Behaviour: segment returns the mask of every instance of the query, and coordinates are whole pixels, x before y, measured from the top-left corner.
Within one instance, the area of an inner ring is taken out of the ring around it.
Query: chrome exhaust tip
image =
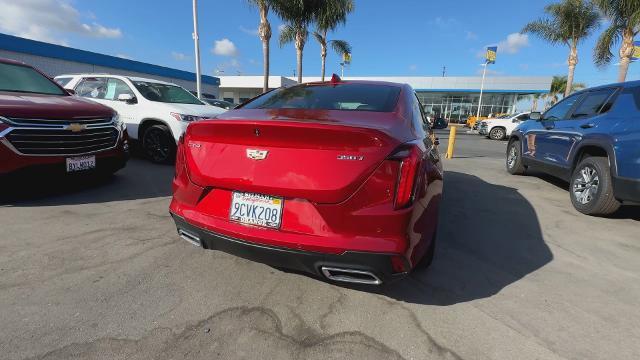
[[[178,233],[180,237],[181,238],[196,246],[201,247],[201,242],[199,236],[197,235],[182,229],[178,229]]]
[[[368,271],[349,269],[329,267],[321,267],[321,271],[326,278],[333,281],[362,284],[373,285],[379,285],[383,283],[377,276],[372,273]]]

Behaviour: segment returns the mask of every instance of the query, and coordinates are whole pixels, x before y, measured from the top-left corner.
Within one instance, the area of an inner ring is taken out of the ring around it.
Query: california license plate
[[[85,156],[69,158],[66,159],[66,168],[67,172],[71,172],[82,171],[96,168],[96,160],[94,155],[89,156]]]
[[[284,200],[282,198],[265,195],[240,192],[233,192],[229,219],[238,222],[245,224],[256,225],[271,228],[279,228],[281,223],[283,204]]]

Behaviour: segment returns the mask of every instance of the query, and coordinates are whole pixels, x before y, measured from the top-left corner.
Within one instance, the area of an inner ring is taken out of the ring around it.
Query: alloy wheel
[[[144,148],[146,153],[151,157],[154,162],[163,162],[167,160],[169,156],[170,152],[170,144],[167,138],[164,133],[159,129],[149,129],[145,135],[144,140]]]
[[[581,169],[578,176],[575,178],[572,191],[576,200],[583,205],[589,204],[596,196],[600,183],[599,176],[595,168],[588,166]]]
[[[516,146],[514,145],[512,145],[509,150],[507,161],[507,166],[508,164],[509,169],[513,169],[514,165],[515,166],[517,159],[518,156]]]

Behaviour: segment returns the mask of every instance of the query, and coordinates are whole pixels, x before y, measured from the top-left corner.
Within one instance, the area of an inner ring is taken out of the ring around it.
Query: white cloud
[[[466,39],[469,40],[474,40],[478,39],[478,35],[475,33],[471,31],[466,31]]]
[[[486,72],[486,75],[492,75],[497,76],[504,75],[505,73],[501,71],[493,70],[489,68],[488,68]],[[477,76],[478,75],[482,75],[483,73],[484,68],[481,68],[476,71]]]
[[[520,49],[529,45],[529,38],[527,34],[513,33],[507,36],[506,40],[501,41],[498,45],[498,51],[503,52],[510,54],[518,53]]]
[[[216,40],[214,43],[214,47],[212,51],[215,55],[226,56],[230,56],[234,57],[238,55],[237,49],[234,43],[225,37],[224,39],[220,40]]]
[[[258,29],[252,29],[246,28],[242,26],[240,26],[239,29],[243,32],[249,35],[256,36],[258,35]]]
[[[130,56],[126,54],[119,53],[115,55],[117,57],[130,60],[131,58]]]
[[[415,72],[417,70],[418,66],[415,64],[411,64],[412,65],[409,65],[408,69],[410,70],[408,71]]]
[[[280,24],[278,27],[278,31],[281,32],[285,29],[286,25],[287,24]]]
[[[183,53],[173,51],[172,50],[171,55],[174,60],[180,61],[184,61],[188,59],[189,57]]]
[[[74,34],[99,38],[122,38],[122,31],[118,28],[109,28],[93,21],[89,24],[83,22],[80,12],[67,0],[0,0],[0,31],[22,37],[66,45],[65,35]]]

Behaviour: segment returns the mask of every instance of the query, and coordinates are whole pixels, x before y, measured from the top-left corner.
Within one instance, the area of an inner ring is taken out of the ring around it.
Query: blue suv
[[[512,134],[507,148],[506,165],[508,172],[515,175],[524,174],[527,168],[531,167],[563,179],[569,181],[571,201],[577,210],[587,215],[606,215],[617,211],[623,202],[640,203],[640,81],[634,81],[597,87],[572,94],[542,114],[532,113],[529,120],[520,124]]]

